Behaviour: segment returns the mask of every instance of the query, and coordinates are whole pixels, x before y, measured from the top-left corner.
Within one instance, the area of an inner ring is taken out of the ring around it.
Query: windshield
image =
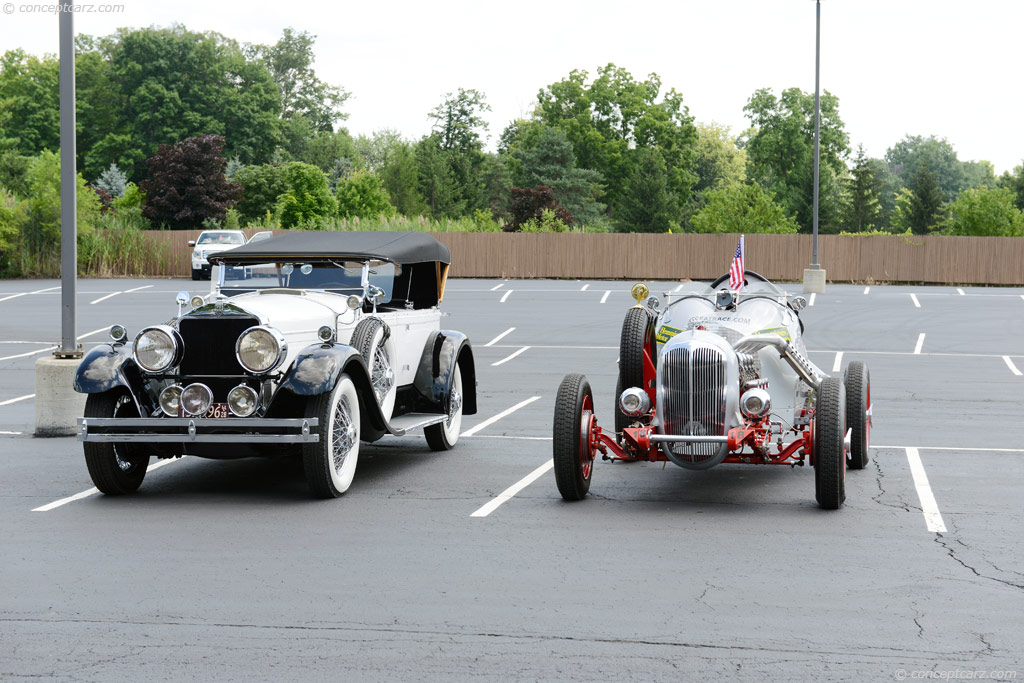
[[[746,282],[746,287],[740,292],[748,295],[755,294],[765,295],[775,297],[787,294],[771,282],[760,280],[752,276],[748,276]],[[719,285],[717,289],[713,289],[709,284],[699,294],[702,296],[714,296],[717,291],[729,287],[729,282],[726,280]]]
[[[362,275],[365,262],[353,261],[339,261],[324,263],[283,262],[251,265],[225,266],[224,281],[221,291],[228,295],[251,290],[281,288],[319,290],[363,295]],[[386,261],[370,261],[368,276],[369,284],[383,290],[384,294],[376,298],[378,305],[391,301],[395,278],[401,273],[401,267]]]
[[[221,232],[215,231],[213,232],[205,232],[201,234],[197,242],[198,245],[224,244],[225,245],[241,245],[246,242],[242,234],[230,232]]]

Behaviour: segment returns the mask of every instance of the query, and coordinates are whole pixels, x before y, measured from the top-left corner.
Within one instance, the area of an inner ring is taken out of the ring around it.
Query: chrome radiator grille
[[[663,390],[661,401],[665,434],[701,436],[708,435],[721,436],[726,433],[726,362],[722,352],[714,347],[696,345],[671,348],[663,362],[662,376],[658,378]],[[721,448],[719,443],[674,443],[668,446],[679,459],[696,464],[718,458]]]

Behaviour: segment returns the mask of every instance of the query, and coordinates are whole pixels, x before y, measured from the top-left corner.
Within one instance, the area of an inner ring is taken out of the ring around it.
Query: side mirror
[[[194,240],[188,240],[187,243],[189,247],[194,247],[196,243],[196,241]]]
[[[189,301],[189,295],[187,291],[181,289],[176,296],[176,302],[178,306],[178,316],[181,316],[182,309]]]

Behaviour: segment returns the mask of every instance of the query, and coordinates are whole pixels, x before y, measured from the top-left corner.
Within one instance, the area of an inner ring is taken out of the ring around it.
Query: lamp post
[[[819,167],[820,143],[820,0],[816,0],[816,34],[815,57],[815,103],[813,181],[813,220],[812,224],[813,238],[813,247],[812,264],[804,272],[804,293],[825,293],[826,273],[820,266],[818,252],[819,204]]]

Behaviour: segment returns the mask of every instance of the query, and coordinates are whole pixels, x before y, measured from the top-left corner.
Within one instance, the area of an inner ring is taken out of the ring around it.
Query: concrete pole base
[[[84,414],[86,395],[74,391],[73,382],[80,359],[64,359],[48,356],[37,359],[35,366],[35,437],[74,436],[78,431],[76,420]]]
[[[808,294],[813,293],[819,293],[824,294],[826,287],[826,270],[819,268],[808,268],[804,270],[803,288],[803,292]]]

